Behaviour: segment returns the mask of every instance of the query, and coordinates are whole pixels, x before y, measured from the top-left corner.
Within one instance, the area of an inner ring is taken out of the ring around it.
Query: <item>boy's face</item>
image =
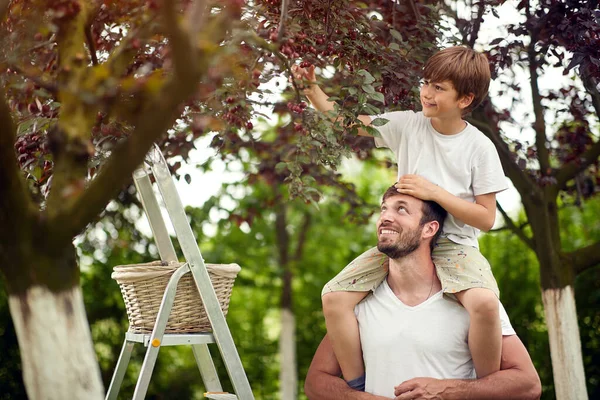
[[[473,97],[472,95],[459,98],[458,93],[449,79],[441,82],[433,82],[424,78],[421,85],[420,94],[420,98],[424,116],[431,118],[446,119],[461,119],[463,111],[471,102]]]

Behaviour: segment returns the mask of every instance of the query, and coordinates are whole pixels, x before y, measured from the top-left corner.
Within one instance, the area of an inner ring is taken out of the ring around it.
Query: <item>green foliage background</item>
[[[236,281],[227,319],[257,399],[277,399],[279,386],[278,344],[281,288],[281,269],[278,265],[272,210],[264,209],[251,225],[237,223],[228,215],[250,208],[274,188],[261,184],[247,185],[243,182],[224,188],[221,194],[211,199],[201,208],[187,208],[192,227],[198,239],[204,258],[211,263],[239,263],[243,268]],[[296,200],[286,203],[292,247],[297,237],[299,224],[309,214],[311,223],[303,254],[292,266],[294,276],[293,297],[297,328],[297,352],[300,399],[304,378],[313,354],[325,330],[320,304],[320,290],[324,283],[352,259],[374,243],[373,221],[361,224],[348,219],[349,206],[340,203],[325,190],[323,199],[318,208]],[[81,281],[96,350],[106,387],[109,381],[119,353],[127,323],[123,302],[117,285],[110,277],[113,266],[149,261],[158,258],[153,242],[135,229],[135,222],[143,216],[135,205],[124,208],[113,203],[104,216],[78,243],[82,270]],[[500,285],[502,299],[514,327],[532,356],[544,386],[543,399],[554,399],[550,355],[541,299],[538,266],[534,254],[508,230],[483,235],[480,240],[482,251],[490,261]],[[594,399],[600,394],[600,312],[600,269],[594,268],[580,276],[576,284],[576,295],[589,396]],[[148,399],[200,399],[204,390],[190,348],[162,348],[148,392]],[[0,399],[26,399],[22,381],[17,345],[4,291],[0,285]],[[600,201],[590,201],[582,208],[564,208],[560,214],[565,248],[578,247],[600,238]],[[364,164],[359,174],[349,173],[360,195],[376,211],[379,198],[391,176],[376,167]],[[131,398],[144,353],[139,345],[132,358],[120,398]],[[225,369],[218,359],[221,376],[226,377]],[[227,380],[224,387],[232,389]]]

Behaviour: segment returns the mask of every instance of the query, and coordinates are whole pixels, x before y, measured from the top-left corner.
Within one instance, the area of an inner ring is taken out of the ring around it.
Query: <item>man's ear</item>
[[[430,221],[425,224],[422,231],[422,239],[428,239],[434,237],[440,228],[439,222],[435,221]]]
[[[470,106],[474,99],[474,95],[473,93],[469,93],[469,94],[463,96],[459,99],[458,104],[461,109],[465,109]]]

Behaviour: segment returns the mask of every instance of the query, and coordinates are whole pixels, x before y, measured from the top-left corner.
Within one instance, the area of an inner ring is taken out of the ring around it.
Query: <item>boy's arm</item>
[[[302,68],[296,65],[292,66],[292,71],[295,79],[301,80],[305,81],[309,86],[302,91],[306,96],[314,108],[324,114],[334,110],[334,102],[329,100],[329,96],[320,88],[316,82],[316,77],[314,71],[314,65],[307,68]],[[371,123],[371,118],[366,115],[359,115],[358,118],[365,126],[369,126]],[[366,130],[359,128],[358,131],[358,135],[372,137]]]
[[[520,400],[531,400],[538,399],[541,395],[541,384],[538,375],[527,351],[517,335],[503,336],[502,347],[502,357],[501,370],[480,379],[472,380],[443,380],[431,378],[416,378],[402,383],[395,388],[396,400],[417,399],[467,400],[471,399],[486,400],[499,400],[503,399]]]
[[[395,185],[400,193],[411,195],[422,200],[431,200],[436,202],[446,210],[450,214],[459,220],[467,224],[483,231],[489,231],[494,225],[496,213],[496,197],[495,193],[491,193],[475,196],[475,203],[470,202],[455,196],[439,186],[418,175],[403,175]]]
[[[304,389],[307,397],[311,400],[383,400],[388,398],[372,395],[364,392],[360,392],[350,388],[344,380],[340,378],[341,371],[330,342],[327,336],[325,336],[318,348],[311,363],[306,377]]]

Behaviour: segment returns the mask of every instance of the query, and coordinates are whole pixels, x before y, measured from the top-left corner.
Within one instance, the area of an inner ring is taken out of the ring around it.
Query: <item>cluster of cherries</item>
[[[293,112],[300,114],[301,113],[306,109],[307,105],[307,103],[303,101],[299,102],[301,103],[288,102],[287,105],[288,109]]]
[[[239,103],[228,109],[228,111],[223,114],[223,119],[231,125],[233,125],[239,128],[244,127],[248,130],[252,130],[253,126],[252,122],[248,121],[248,116],[246,111]],[[228,96],[225,101],[227,104],[232,105],[237,102],[236,98],[232,96]]]

